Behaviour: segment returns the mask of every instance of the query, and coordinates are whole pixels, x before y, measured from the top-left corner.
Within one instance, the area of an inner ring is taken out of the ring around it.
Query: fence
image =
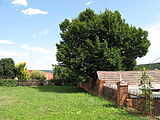
[[[38,86],[43,84],[44,83],[37,80],[17,80],[17,86]]]
[[[115,88],[107,86],[104,86],[104,88],[102,96],[105,97],[110,101],[114,102],[116,105],[117,97],[117,90]]]
[[[103,81],[99,81],[96,86],[96,90],[95,87],[92,89],[91,90],[91,85],[88,83],[82,83],[81,82],[80,87],[84,89],[90,93],[93,93],[93,89],[98,91],[96,93],[100,96],[102,96],[106,98],[110,101],[111,101],[121,107],[122,106],[127,106],[135,109],[142,112],[145,112],[145,110],[143,106],[145,105],[143,101],[142,103],[143,100],[147,101],[147,100],[140,96],[142,92],[139,90],[132,89],[128,89],[128,85],[123,83],[118,82],[116,87],[110,86],[106,86],[105,82]],[[160,97],[154,97],[150,102],[154,103],[152,105],[152,106],[153,110],[152,108],[151,114],[154,116],[160,116]]]
[[[160,99],[158,98],[154,98],[153,101],[153,109],[152,114],[156,116],[160,116]]]
[[[147,101],[152,103],[151,113],[150,114],[154,116],[160,116],[160,98],[153,96],[153,99],[151,100],[144,99],[144,98],[135,92],[133,93],[129,93],[128,91],[128,98],[126,100],[126,105],[129,107],[131,107],[135,109],[144,113],[144,112],[148,112],[146,110],[146,104],[145,104]],[[134,94],[135,93],[137,94]]]

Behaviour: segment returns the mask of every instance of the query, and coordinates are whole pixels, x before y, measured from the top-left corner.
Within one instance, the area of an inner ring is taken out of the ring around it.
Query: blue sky
[[[26,61],[28,69],[52,69],[51,64],[56,64],[56,58],[55,56],[56,52],[56,48],[55,44],[61,40],[60,35],[59,25],[65,18],[72,19],[76,17],[79,13],[83,11],[87,8],[93,9],[96,13],[100,13],[100,11],[104,11],[106,8],[112,10],[112,11],[119,10],[123,17],[128,23],[133,25],[137,27],[141,27],[149,32],[149,38],[152,44],[149,49],[149,51],[145,57],[136,59],[138,64],[149,63],[160,57],[160,0],[107,0],[0,0],[0,53],[0,58],[10,57],[14,59],[15,63]],[[160,63],[160,60],[155,61]]]

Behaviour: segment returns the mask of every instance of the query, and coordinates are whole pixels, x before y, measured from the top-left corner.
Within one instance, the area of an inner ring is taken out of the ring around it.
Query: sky
[[[0,58],[13,58],[16,64],[23,61],[27,62],[27,68],[31,70],[52,70],[52,64],[57,64],[56,57],[56,43],[59,43],[61,39],[60,34],[59,25],[65,18],[72,19],[76,18],[80,12],[84,11],[86,8],[90,8],[94,10],[98,14],[106,9],[113,11],[118,10],[122,15],[126,22],[133,26],[140,27],[149,32],[148,38],[151,42],[151,46],[149,47],[149,51],[145,57],[140,58],[136,59],[138,64],[143,64],[155,62],[160,62],[160,59],[155,60],[160,57],[160,0],[0,0]]]

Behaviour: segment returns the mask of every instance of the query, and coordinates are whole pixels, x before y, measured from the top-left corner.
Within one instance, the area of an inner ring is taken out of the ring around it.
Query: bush
[[[21,80],[29,80],[30,78],[30,74],[27,69],[26,64],[26,62],[22,62],[16,65],[16,77]]]
[[[30,77],[32,78],[30,79],[42,81],[46,80],[47,77],[46,76],[44,73],[45,72],[39,71],[34,71],[32,72]]]
[[[14,87],[16,86],[16,80],[12,79],[0,79],[0,86]]]

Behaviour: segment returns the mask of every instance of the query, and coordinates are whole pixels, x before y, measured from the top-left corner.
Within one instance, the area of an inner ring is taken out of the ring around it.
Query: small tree
[[[145,111],[145,114],[150,114],[151,116],[152,112],[152,104],[153,106],[152,98],[153,100],[152,96],[152,92],[151,88],[152,88],[151,80],[152,80],[147,74],[145,70],[144,71],[144,72],[141,77],[140,80],[140,85],[139,86],[143,87],[141,88],[142,92],[140,102],[142,105],[141,107],[143,108],[141,109]]]
[[[31,74],[31,79],[33,79],[37,80],[42,81],[46,80],[47,77],[46,76],[44,73],[45,72],[39,71],[33,71]]]
[[[30,78],[30,74],[27,69],[26,66],[26,62],[22,62],[16,65],[16,77],[20,80],[29,80]]]

